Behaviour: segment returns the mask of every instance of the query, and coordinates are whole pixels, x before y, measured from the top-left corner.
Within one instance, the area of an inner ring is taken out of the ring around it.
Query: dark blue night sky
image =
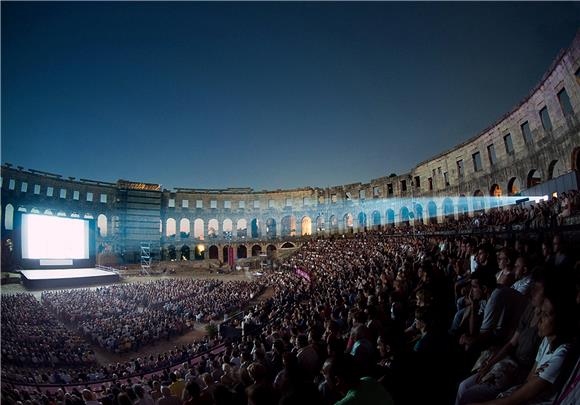
[[[252,187],[256,190],[346,184],[406,171],[422,161],[477,134],[521,101],[541,78],[561,49],[569,46],[580,24],[580,5],[571,3],[420,3],[16,3],[2,2],[2,161],[70,176],[108,181],[123,179],[159,183],[168,189],[175,186],[207,188]]]

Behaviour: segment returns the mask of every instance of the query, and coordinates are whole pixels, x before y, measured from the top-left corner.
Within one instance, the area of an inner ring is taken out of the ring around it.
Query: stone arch
[[[259,238],[261,235],[259,224],[259,220],[257,218],[253,218],[255,219],[252,219],[250,227],[251,229],[251,237],[254,238]]]
[[[429,201],[427,206],[429,218],[429,224],[436,224],[437,222],[437,206],[435,202],[433,201]]]
[[[419,224],[423,224],[424,223],[424,219],[423,208],[421,204],[415,203],[415,223]]]
[[[14,208],[12,204],[6,204],[5,209],[4,226],[6,230],[13,230],[14,224],[13,226],[14,216]]]
[[[97,225],[98,235],[102,237],[106,237],[108,229],[107,228],[107,219],[106,215],[102,214],[99,214],[97,218]]]
[[[225,263],[229,263],[229,245],[224,245],[222,249],[223,257],[223,262]]]
[[[246,238],[247,236],[247,220],[243,218],[237,221],[236,228],[236,233],[238,238]]]
[[[380,212],[375,210],[375,211],[372,212],[372,223],[373,229],[380,229],[381,225],[381,217]]]
[[[573,149],[571,157],[571,170],[576,171],[580,171],[580,147],[577,147]]]
[[[275,257],[277,253],[277,249],[275,245],[271,244],[270,243],[267,247],[266,251],[268,258]]]
[[[194,260],[203,260],[205,256],[205,246],[202,244],[197,244],[194,249]]]
[[[513,177],[508,181],[507,188],[508,196],[516,196],[520,195],[521,189],[521,185],[519,180],[517,177]]]
[[[393,209],[388,209],[386,212],[386,225],[390,227],[394,226],[395,222],[395,213]]]
[[[222,232],[224,237],[228,238],[229,237],[233,236],[233,222],[230,218],[226,218],[223,222]]]
[[[403,206],[400,210],[400,224],[401,224],[405,226],[409,226],[410,224],[409,210],[407,207]]]
[[[338,219],[336,215],[331,215],[329,219],[329,223],[330,231],[331,233],[335,233],[338,231],[339,227],[338,223]]]
[[[527,188],[531,188],[541,183],[542,183],[542,175],[540,170],[538,169],[533,169],[528,172],[527,179]]]
[[[169,245],[167,248],[168,259],[171,260],[176,260],[176,247],[173,245]]]
[[[209,248],[209,259],[219,259],[219,250],[218,246],[214,245],[211,245]]]
[[[556,178],[566,173],[567,172],[561,160],[553,160],[550,164],[548,168],[548,179],[551,179]]]
[[[180,250],[180,260],[190,260],[191,251],[189,246],[185,245],[183,245]]]
[[[297,247],[292,243],[290,242],[286,242],[281,245],[282,250],[283,249],[293,248]]]
[[[243,258],[247,258],[247,249],[245,245],[239,245],[237,248],[237,257],[238,259]]]
[[[204,221],[200,218],[198,218],[194,220],[194,237],[195,239],[204,240]]]
[[[176,222],[174,218],[168,218],[166,221],[166,237],[172,238],[175,237],[176,233]]]
[[[262,250],[261,246],[256,244],[252,246],[251,253],[252,257],[258,256],[261,254]]]
[[[490,196],[497,197],[501,197],[502,195],[502,191],[501,187],[497,184],[493,184],[490,189]]]
[[[213,218],[208,221],[208,238],[214,239],[218,237],[219,223],[217,219]]]
[[[352,214],[348,213],[346,213],[343,218],[344,228],[344,232],[347,233],[352,233],[353,231],[353,218]]]
[[[291,215],[287,215],[282,218],[281,223],[281,236],[284,237],[291,237],[296,236],[296,220],[295,216]]]
[[[325,228],[324,216],[323,215],[319,215],[316,219],[316,231],[317,233],[321,233],[324,232]]]
[[[308,216],[304,216],[301,221],[301,235],[304,236],[308,236],[312,235],[312,221],[310,217]]]
[[[446,220],[453,220],[454,218],[455,212],[455,208],[453,202],[451,198],[448,197],[443,200],[443,212]]]
[[[358,227],[360,230],[364,230],[366,228],[367,222],[367,214],[361,211],[358,216]]]
[[[277,227],[276,220],[273,218],[269,218],[266,222],[266,234],[267,238],[271,239],[276,237]]]
[[[180,233],[180,237],[183,238],[189,238],[191,229],[190,228],[190,223],[189,219],[185,218],[181,218],[179,227]]]

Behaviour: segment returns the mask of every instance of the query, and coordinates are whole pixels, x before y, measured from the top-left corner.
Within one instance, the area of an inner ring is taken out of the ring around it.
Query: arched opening
[[[494,208],[499,206],[499,199],[502,195],[502,191],[500,186],[497,184],[493,184],[491,188],[490,189],[490,196],[492,197],[496,197],[490,199],[490,207]]]
[[[169,245],[167,249],[168,259],[173,261],[176,260],[176,249],[174,245]]]
[[[101,237],[106,237],[107,235],[107,218],[104,214],[100,214],[97,218],[97,225],[98,235]]]
[[[209,259],[219,259],[219,251],[218,246],[215,245],[211,245],[209,248]]]
[[[366,213],[362,212],[360,212],[358,216],[358,229],[362,230],[366,230],[367,221],[367,217]]]
[[[258,238],[260,237],[259,220],[257,219],[253,219],[251,222],[251,237],[254,238]]]
[[[558,177],[563,175],[567,172],[563,164],[560,160],[554,160],[550,163],[548,171],[548,179],[558,178]]]
[[[36,208],[32,208],[31,211],[32,214],[40,214],[40,210],[39,210]],[[77,213],[73,214],[71,214],[71,216],[72,218],[74,214],[75,216],[73,217],[77,218],[80,218],[80,215]]]
[[[44,215],[53,215],[53,211],[51,209],[47,209],[44,211]],[[88,214],[84,216],[86,217],[85,218],[93,219],[93,216],[89,214]]]
[[[530,188],[540,184],[542,182],[542,178],[540,170],[536,169],[532,169],[528,174],[527,179],[527,188]]]
[[[203,244],[199,244],[195,246],[194,253],[194,260],[203,260],[205,255],[205,247]],[[216,251],[216,259],[217,257],[217,249]]]
[[[262,253],[262,249],[260,245],[253,245],[251,251],[252,257],[254,257],[258,256]]]
[[[338,223],[338,219],[335,215],[331,215],[329,219],[330,232],[333,233],[339,232],[338,231],[339,227]]]
[[[575,147],[572,153],[571,162],[571,169],[574,171],[580,171],[580,147]]]
[[[296,219],[293,215],[289,215],[282,218],[281,223],[282,228],[281,231],[281,235],[283,238],[286,237],[291,237],[296,236]]]
[[[67,216],[66,212],[62,211],[58,211],[57,216],[61,217],[65,217]],[[22,207],[19,207],[18,210],[20,212],[26,212],[26,209]],[[105,229],[105,234],[100,236],[107,236],[107,229]],[[105,219],[105,224],[107,224],[106,220]]]
[[[373,211],[372,216],[372,223],[373,229],[380,229],[381,225],[381,216],[379,211]]]
[[[219,224],[217,220],[218,219],[210,219],[208,222],[208,238],[213,239],[217,238],[218,234],[218,230]]]
[[[247,256],[247,249],[245,245],[239,245],[237,248],[237,258],[246,258]]]
[[[454,219],[454,214],[455,214],[454,210],[454,206],[452,201],[451,198],[445,198],[443,202],[443,208],[444,216],[446,221],[450,221]]]
[[[312,233],[312,222],[310,217],[306,216],[302,219],[301,224],[301,235],[304,236],[310,236]]]
[[[276,231],[277,233],[276,227],[276,223],[275,219],[271,218],[269,218],[266,222],[266,235],[268,239],[271,239],[276,237]]]
[[[4,225],[6,230],[13,230],[14,210],[14,208],[12,204],[7,204],[5,207],[5,218]]]
[[[90,214],[85,214],[84,217],[86,219],[94,219],[93,215],[89,213]],[[52,215],[52,212],[49,210],[47,210],[43,213],[46,215]]]
[[[276,256],[277,251],[276,246],[275,246],[271,244],[267,246],[267,251],[266,251],[268,259],[269,258],[277,257]]]
[[[344,232],[347,233],[353,233],[353,218],[352,214],[348,213],[343,217],[344,227]]]
[[[175,219],[171,218],[168,218],[166,221],[166,237],[171,238],[175,238],[176,232],[176,223]]]
[[[198,218],[194,220],[194,237],[195,239],[204,240],[204,222],[202,219]]]
[[[400,225],[408,227],[410,224],[409,213],[409,209],[406,207],[402,207],[400,211]]]
[[[237,237],[240,238],[246,238],[247,236],[247,220],[245,219],[239,219],[237,222],[236,229]]]
[[[474,211],[484,211],[485,209],[485,201],[483,192],[480,190],[476,190],[474,193],[473,207]]]
[[[415,206],[415,223],[418,224],[423,224],[424,222],[423,208],[421,204],[416,203]]]
[[[189,219],[183,217],[180,221],[180,238],[183,239],[189,238],[190,234],[190,223]]]
[[[180,250],[180,260],[190,260],[190,247],[186,245],[183,245]]]
[[[507,187],[509,197],[510,196],[519,196],[521,193],[521,185],[519,179],[516,177],[512,177],[508,182]]]
[[[233,235],[233,222],[231,219],[227,218],[223,221],[223,229],[222,227],[223,237],[226,238],[231,238]]]
[[[293,243],[289,242],[284,242],[286,243],[282,244],[281,248],[286,249],[291,248],[295,248],[295,245]]]
[[[223,254],[223,263],[228,263],[229,261],[229,246],[227,245],[225,246],[224,246],[222,250]]]
[[[114,236],[119,234],[120,230],[120,217],[116,215],[115,215],[111,217],[111,234]],[[73,213],[72,212],[71,217],[78,217],[78,214]]]
[[[437,206],[434,201],[429,201],[427,209],[428,209],[429,220],[429,224],[436,224],[437,222]]]
[[[393,227],[395,223],[395,213],[393,209],[388,209],[386,212],[386,223],[388,227]]]
[[[316,218],[316,232],[319,233],[323,233],[325,229],[325,226],[324,217],[321,215]]]

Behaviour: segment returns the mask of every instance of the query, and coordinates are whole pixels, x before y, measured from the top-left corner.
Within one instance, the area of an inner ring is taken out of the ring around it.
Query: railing
[[[97,269],[106,271],[115,273],[115,274],[119,275],[119,270],[115,268],[109,266],[97,265],[96,266]]]

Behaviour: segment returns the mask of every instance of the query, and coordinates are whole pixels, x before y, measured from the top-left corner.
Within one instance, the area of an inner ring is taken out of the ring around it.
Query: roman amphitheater
[[[258,191],[249,188],[199,189],[192,183],[170,190],[134,179],[112,182],[74,177],[75,173],[56,174],[9,164],[1,166],[2,281],[25,281],[2,291],[1,402],[12,405],[134,405],[409,404],[579,404],[580,398],[579,372],[580,238],[580,31],[569,48],[561,52],[535,88],[514,108],[485,129],[448,151],[433,150],[433,157],[404,172],[353,184]],[[46,283],[66,281],[71,289],[34,287],[37,274],[46,274]],[[152,262],[157,268],[186,269],[180,273],[146,273]],[[94,273],[114,282],[89,282]],[[254,257],[261,268],[244,268]],[[54,256],[46,247],[63,248]]]

